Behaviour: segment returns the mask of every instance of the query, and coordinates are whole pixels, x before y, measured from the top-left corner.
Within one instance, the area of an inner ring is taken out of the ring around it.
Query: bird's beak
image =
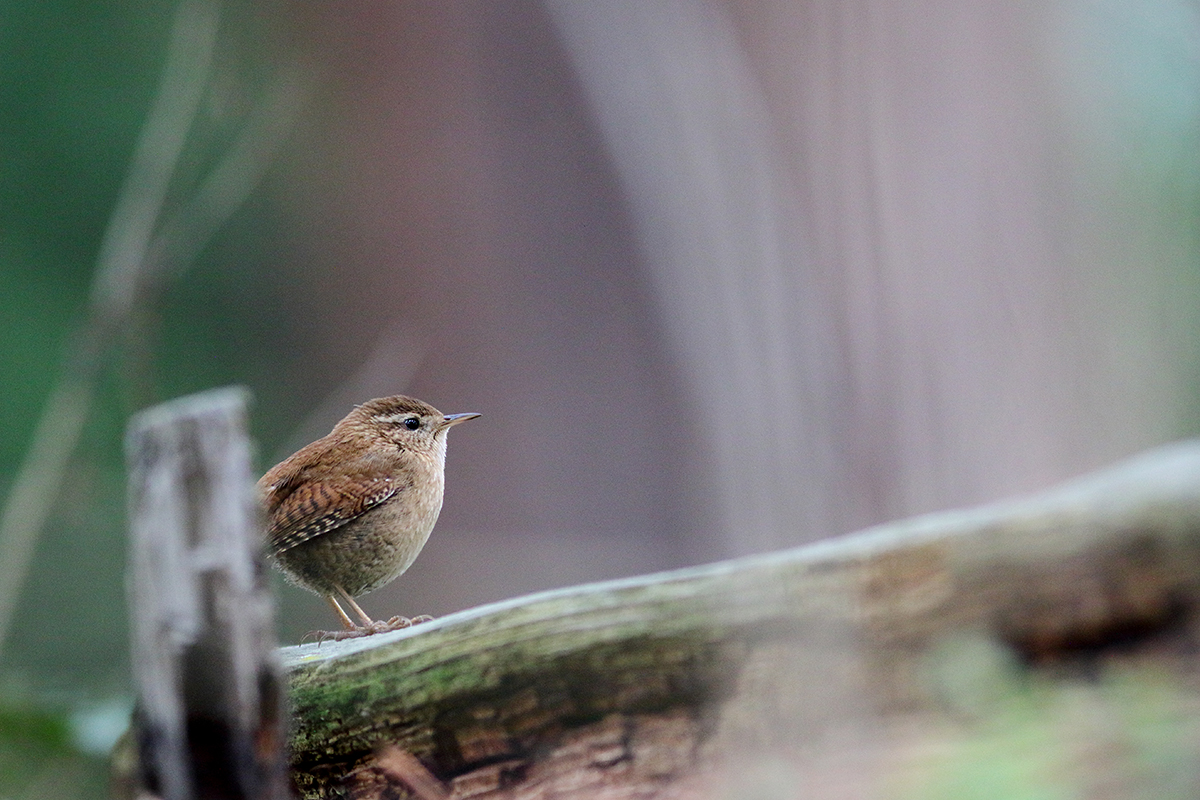
[[[444,430],[455,425],[481,416],[479,413],[460,413],[456,414],[445,415],[444,420],[440,427]]]

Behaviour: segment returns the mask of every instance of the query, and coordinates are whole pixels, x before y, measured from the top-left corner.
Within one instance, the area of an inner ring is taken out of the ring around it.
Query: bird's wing
[[[306,541],[344,525],[384,502],[403,488],[403,483],[389,477],[364,478],[358,476],[337,478],[323,481],[301,481],[285,479],[266,487],[266,503],[269,525],[267,533],[271,552],[277,554],[288,550]]]

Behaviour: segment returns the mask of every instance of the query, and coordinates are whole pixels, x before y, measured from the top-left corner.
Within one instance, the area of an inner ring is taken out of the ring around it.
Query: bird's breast
[[[389,583],[409,568],[427,541],[439,515],[442,504],[444,480],[439,472],[422,480],[403,481],[406,485],[390,499],[342,526],[313,538],[277,555],[280,566],[294,582],[322,594],[336,594],[335,586],[340,587],[353,596],[359,596]]]

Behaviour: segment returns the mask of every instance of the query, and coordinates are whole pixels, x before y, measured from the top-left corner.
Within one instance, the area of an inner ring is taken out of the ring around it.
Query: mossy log
[[[1037,496],[967,511],[932,514],[791,550],[695,568],[549,592],[473,609],[395,633],[283,649],[293,708],[292,771],[304,797],[605,798],[698,797],[957,797],[965,781],[993,781],[995,797],[1033,797],[1050,786],[1114,796],[1200,797],[1200,691],[1195,650],[1200,579],[1200,444],[1182,442]]]

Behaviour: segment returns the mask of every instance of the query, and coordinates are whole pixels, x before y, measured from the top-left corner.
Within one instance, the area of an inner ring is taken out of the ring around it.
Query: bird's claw
[[[431,621],[435,618],[429,615],[419,615],[412,618],[407,618],[398,616],[394,616],[385,623],[376,622],[375,626],[385,625],[384,630],[398,630],[422,623]]]
[[[430,615],[419,615],[412,618],[394,616],[385,621],[375,621],[370,624],[337,631],[311,631],[304,636],[302,641],[313,637],[318,644],[328,640],[338,641],[356,638],[405,629],[414,625],[434,620]]]

